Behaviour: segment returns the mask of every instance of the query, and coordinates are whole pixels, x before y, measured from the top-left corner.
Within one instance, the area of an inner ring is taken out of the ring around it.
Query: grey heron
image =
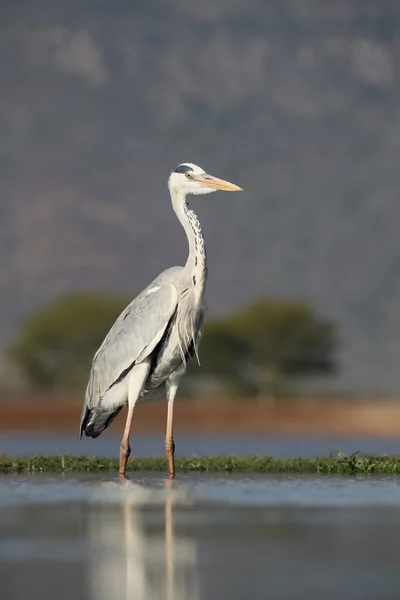
[[[117,319],[94,356],[81,415],[80,435],[96,438],[110,425],[124,405],[128,405],[126,423],[120,448],[119,473],[124,477],[130,450],[129,440],[135,404],[140,397],[164,384],[168,403],[165,445],[170,477],[175,475],[174,457],[175,447],[173,436],[173,405],[180,381],[186,370],[187,361],[198,354],[198,348],[202,334],[205,310],[203,302],[207,276],[207,262],[205,244],[199,220],[194,211],[188,207],[187,196],[213,193],[217,190],[241,191],[241,188],[229,182],[210,175],[194,163],[181,163],[170,175],[168,183],[173,209],[184,229],[188,240],[189,254],[184,267],[172,267],[164,271],[149,284],[126,308]]]

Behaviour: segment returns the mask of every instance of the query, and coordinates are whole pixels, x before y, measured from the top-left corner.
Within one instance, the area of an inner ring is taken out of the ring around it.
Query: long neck
[[[207,261],[205,243],[199,220],[195,212],[188,208],[185,195],[173,189],[170,190],[173,208],[186,233],[189,246],[189,252],[186,264],[184,269],[188,277],[191,277],[191,283],[199,302],[204,294],[207,275]]]

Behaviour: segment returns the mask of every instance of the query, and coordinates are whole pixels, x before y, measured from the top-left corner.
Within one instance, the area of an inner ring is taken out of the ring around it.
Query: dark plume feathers
[[[181,164],[176,168],[174,172],[177,173],[184,173],[193,171],[193,170],[190,166],[183,164]]]
[[[100,405],[92,409],[86,409],[86,411],[82,421],[80,435],[84,434],[88,437],[96,438],[109,426],[119,413],[123,406],[120,406],[114,409],[102,409]]]

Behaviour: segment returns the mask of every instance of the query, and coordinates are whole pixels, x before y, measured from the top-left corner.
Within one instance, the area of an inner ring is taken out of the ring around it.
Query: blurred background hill
[[[134,295],[165,267],[185,262],[186,242],[171,210],[166,184],[169,171],[182,161],[192,160],[214,174],[237,182],[246,192],[233,198],[221,194],[193,202],[204,227],[210,264],[207,299],[211,318],[222,318],[263,298],[303,301],[339,330],[338,369],[323,385],[332,390],[364,394],[396,394],[400,388],[400,241],[399,158],[400,136],[400,4],[394,0],[229,0],[125,2],[42,0],[41,4],[24,1],[3,5],[0,23],[0,291],[0,347],[3,351],[19,334],[21,320],[53,300],[73,293],[98,292]]]

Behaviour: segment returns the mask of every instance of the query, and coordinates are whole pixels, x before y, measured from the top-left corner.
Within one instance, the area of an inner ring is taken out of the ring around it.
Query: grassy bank
[[[193,458],[176,458],[176,465],[177,475],[181,472],[198,472],[296,474],[304,473],[315,474],[345,474],[350,475],[361,474],[400,474],[400,456],[360,456],[356,453],[350,456],[344,456],[340,451],[336,457],[306,459],[302,458],[288,459],[275,459],[265,456],[240,457],[230,456],[224,456]],[[32,472],[118,472],[118,460],[99,457],[73,456],[68,455],[54,456],[34,456],[23,458],[14,458],[4,455],[0,455],[0,473]],[[133,458],[129,460],[128,471],[143,471],[166,472],[167,466],[165,457],[155,457],[153,458]]]

